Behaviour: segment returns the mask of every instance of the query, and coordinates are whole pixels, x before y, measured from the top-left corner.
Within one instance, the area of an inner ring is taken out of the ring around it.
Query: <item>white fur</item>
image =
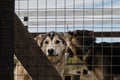
[[[56,61],[60,60],[58,63],[54,64],[53,64],[56,69],[61,76],[63,77],[64,69],[67,57],[67,52],[66,54],[67,50],[67,45],[63,44],[62,40],[60,40],[58,36],[53,36],[55,37],[51,40],[50,36],[47,36],[45,40],[43,42],[43,46],[42,44],[41,48],[46,55],[47,57],[48,55],[48,59],[53,63],[54,62],[58,62]],[[50,57],[49,56],[48,50],[50,49],[53,49],[54,51],[54,56]],[[60,43],[56,43],[57,39],[59,42]],[[47,40],[48,44],[45,43]]]
[[[54,55],[61,55],[61,50],[62,52],[65,48],[66,47],[58,37],[59,36],[55,36],[52,41],[48,35],[45,40],[44,39],[42,49],[47,56],[48,56],[48,51],[49,49],[53,49],[54,51]],[[61,42],[57,44],[56,45],[55,41],[58,40]],[[45,44],[45,41],[48,41],[48,44]]]

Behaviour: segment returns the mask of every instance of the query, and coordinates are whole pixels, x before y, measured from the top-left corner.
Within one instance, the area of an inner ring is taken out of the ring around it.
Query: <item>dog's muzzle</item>
[[[54,49],[48,49],[48,56],[54,56]]]
[[[88,75],[88,70],[84,69],[82,74],[86,75],[87,73]]]

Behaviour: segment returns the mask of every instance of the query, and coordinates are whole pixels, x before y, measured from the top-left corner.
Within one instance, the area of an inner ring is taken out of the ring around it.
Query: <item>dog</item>
[[[47,34],[42,36],[41,34],[42,38],[42,42],[41,40],[39,44],[39,41],[38,43],[43,51],[46,55],[50,61],[54,66],[58,72],[61,76],[62,77],[63,77],[64,69],[67,57],[67,46],[66,42],[62,33],[54,32],[53,31],[48,33]]]
[[[86,65],[82,65],[80,71],[80,80],[98,80],[94,72],[89,70],[88,69]]]
[[[32,80],[31,76],[29,75],[23,66],[20,62],[21,61],[18,61],[15,68],[14,75],[14,80]]]
[[[68,34],[71,36],[69,40],[70,40],[69,45],[70,51],[68,52],[71,52],[71,55],[75,55],[81,60],[84,62],[87,68],[88,69],[82,69],[81,73],[82,72],[86,74],[84,75],[87,75],[89,71],[94,73],[97,78],[97,80],[120,80],[118,76],[120,76],[120,70],[119,72],[120,66],[120,44],[119,42],[109,43],[106,42],[96,43],[96,39],[94,35],[94,32],[93,31],[83,30],[77,30],[73,31],[69,31]]]
[[[58,72],[61,76],[63,78],[65,64],[67,57],[67,45],[65,39],[64,41],[64,37],[62,33],[57,33],[59,32],[50,31],[52,32],[49,32],[45,34],[40,34],[36,37],[34,39],[37,43],[40,48],[41,48],[43,52],[48,58]],[[15,75],[15,80],[32,80],[32,79],[24,68],[20,62],[19,62],[16,64],[20,66],[16,66],[15,72],[16,76]],[[19,74],[22,76],[17,76]]]

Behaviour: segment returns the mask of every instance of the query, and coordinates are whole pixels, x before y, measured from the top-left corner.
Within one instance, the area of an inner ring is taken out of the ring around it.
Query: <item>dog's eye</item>
[[[60,41],[58,40],[56,40],[56,44],[60,43]]]
[[[45,44],[48,44],[48,41],[45,41]]]

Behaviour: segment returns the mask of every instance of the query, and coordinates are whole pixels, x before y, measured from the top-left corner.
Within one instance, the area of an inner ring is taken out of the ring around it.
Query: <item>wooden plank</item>
[[[65,9],[67,10],[61,9],[57,9],[57,11],[55,8],[51,9],[49,10],[48,8],[46,12],[46,9],[44,9],[40,10],[40,9],[37,11],[38,10],[34,11],[36,10],[33,11],[29,9],[29,11],[22,10],[18,11],[20,9],[16,10],[16,14],[19,14],[20,17],[23,16],[21,17],[26,16],[31,16],[32,17],[38,15],[39,17],[42,16],[40,17],[47,16],[75,16],[73,15],[78,16],[84,16],[82,15],[87,16],[93,16],[108,15],[120,15],[120,8],[106,8],[102,9],[104,8],[94,9],[90,8],[92,9],[84,9],[86,8],[82,9]]]
[[[14,46],[13,42],[14,44],[13,38],[14,40],[14,26],[13,28],[14,24],[14,0],[0,0],[0,80],[14,80],[14,75],[13,77],[14,73],[13,75],[14,63],[13,55],[14,49],[13,51]]]
[[[96,32],[93,34],[97,37],[120,37],[120,32]]]
[[[94,36],[97,37],[120,37],[120,32],[94,32]],[[34,37],[37,36],[39,34],[46,34],[44,33],[31,33],[33,37],[34,35]]]
[[[33,79],[34,80],[61,80],[61,77],[60,76],[56,70],[45,55],[37,44],[34,40],[33,38],[27,30],[23,24],[18,17],[18,16],[15,15],[14,20],[15,18],[14,35],[15,33],[14,38],[14,42],[15,54],[22,64]]]

